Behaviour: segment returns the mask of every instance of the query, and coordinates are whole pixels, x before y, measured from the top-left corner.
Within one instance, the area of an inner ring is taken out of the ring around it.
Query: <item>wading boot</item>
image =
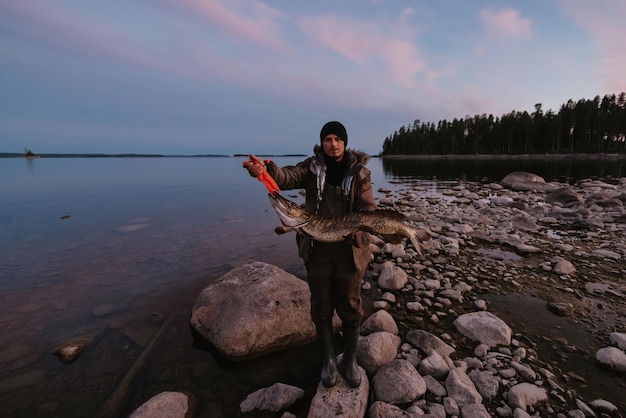
[[[326,321],[316,325],[318,341],[322,350],[322,363],[321,378],[322,384],[326,387],[331,387],[335,385],[339,376],[339,373],[337,367],[336,358],[333,341],[334,332],[331,321]]]
[[[343,335],[344,349],[343,360],[345,376],[346,380],[351,387],[356,388],[360,386],[361,382],[361,374],[356,359],[356,351],[360,328],[359,323],[347,325],[343,325]]]

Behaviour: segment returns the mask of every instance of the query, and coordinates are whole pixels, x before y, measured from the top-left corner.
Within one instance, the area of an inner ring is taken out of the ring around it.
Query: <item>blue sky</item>
[[[556,111],[566,101],[626,91],[626,2],[622,0],[429,1],[387,0],[299,1],[195,0],[0,0],[0,152],[22,152],[26,146],[39,153],[157,153],[168,154],[309,153],[319,140],[319,129],[328,120],[341,120],[347,127],[350,146],[377,155],[386,136],[417,119],[431,122],[486,113],[496,116],[515,110],[532,110],[537,102]]]

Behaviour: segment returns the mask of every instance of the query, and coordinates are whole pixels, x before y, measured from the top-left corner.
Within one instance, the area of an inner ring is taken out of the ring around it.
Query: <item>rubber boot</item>
[[[356,388],[360,386],[361,382],[361,373],[356,360],[356,351],[360,328],[359,324],[343,325],[343,333],[344,349],[343,360],[345,376],[346,380],[351,387]]]
[[[334,332],[331,321],[326,322],[323,322],[317,325],[317,329],[318,341],[322,350],[322,363],[321,378],[322,384],[326,387],[333,387],[337,382],[339,375],[337,367],[336,358],[333,341]]]

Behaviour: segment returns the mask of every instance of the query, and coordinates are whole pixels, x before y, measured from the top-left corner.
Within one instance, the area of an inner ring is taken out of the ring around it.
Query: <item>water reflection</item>
[[[541,176],[547,181],[556,181],[570,183],[583,178],[591,178],[622,177],[626,171],[626,160],[622,158],[599,159],[565,158],[554,158],[548,159],[541,157],[515,158],[436,157],[428,158],[395,157],[393,158],[382,158],[383,171],[385,176],[399,179],[428,179],[437,178],[442,180],[481,181],[499,182],[505,176],[514,171],[527,171]]]
[[[27,167],[27,172],[30,173],[34,173],[35,169],[35,163],[34,158],[25,158]]]

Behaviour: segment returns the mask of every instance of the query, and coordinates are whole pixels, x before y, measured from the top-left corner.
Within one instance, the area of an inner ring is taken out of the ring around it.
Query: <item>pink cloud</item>
[[[168,0],[169,4],[191,16],[198,17],[206,23],[218,28],[232,38],[278,50],[289,50],[288,46],[280,37],[280,20],[287,17],[282,12],[258,2],[250,1],[243,2],[239,1],[199,0]]]
[[[626,44],[624,40],[626,36],[626,3],[622,0],[607,0],[591,3],[579,0],[560,1],[565,11],[588,35],[596,48],[598,59],[589,63],[594,68],[595,78],[599,80],[605,92],[598,92],[599,94],[618,93],[626,91]]]
[[[480,17],[486,28],[487,33],[492,37],[497,39],[512,40],[524,40],[532,37],[532,32],[531,23],[529,19],[522,18],[516,10],[512,9],[506,9],[496,12],[485,10],[481,11]]]
[[[426,65],[420,56],[420,51],[416,44],[412,42],[413,32],[405,22],[406,17],[411,13],[409,8],[400,15],[398,21],[389,25],[395,30],[391,33],[382,32],[381,25],[377,25],[373,22],[357,22],[339,17],[315,17],[301,19],[298,23],[300,28],[316,43],[330,49],[361,66],[368,64],[375,68],[384,68],[397,83],[407,87],[413,87],[415,83],[414,77],[419,72],[425,69]]]
[[[157,62],[151,55],[147,46],[111,26],[105,25],[100,21],[65,7],[59,4],[20,2],[6,2],[0,5],[0,11],[6,16],[10,16],[13,22],[19,23],[10,32],[12,37],[37,48],[53,50],[67,55],[98,60],[112,60],[146,66],[154,66]]]

